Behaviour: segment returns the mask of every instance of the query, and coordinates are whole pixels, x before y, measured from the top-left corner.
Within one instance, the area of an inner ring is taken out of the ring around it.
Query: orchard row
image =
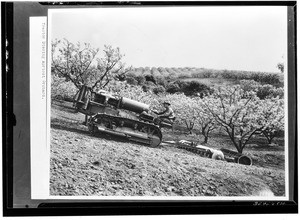
[[[154,109],[160,106],[162,102],[166,101],[170,102],[173,109],[176,115],[176,123],[184,125],[191,133],[193,129],[198,129],[204,138],[204,142],[207,142],[212,131],[221,128],[229,137],[238,152],[242,152],[251,139],[257,135],[264,135],[267,139],[269,143],[280,133],[284,132],[284,101],[281,97],[276,97],[261,99],[257,96],[255,91],[243,90],[241,86],[225,87],[221,87],[214,89],[213,93],[201,98],[196,96],[190,97],[183,94],[155,94],[150,91],[144,92],[140,86],[133,86],[119,82],[117,86],[112,84],[109,90],[113,93],[148,104]]]

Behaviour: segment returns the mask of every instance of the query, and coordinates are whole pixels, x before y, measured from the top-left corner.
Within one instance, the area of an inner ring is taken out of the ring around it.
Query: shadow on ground
[[[106,134],[104,133],[100,133],[92,134],[88,131],[86,126],[85,126],[81,123],[74,123],[62,120],[56,119],[52,119],[51,122],[51,128],[61,130],[63,130],[76,133],[98,138],[104,139],[110,141],[112,140],[115,141],[124,143],[129,141],[125,138],[120,137]],[[143,145],[149,147],[148,145],[139,143],[141,145]],[[131,142],[134,143],[136,142]]]

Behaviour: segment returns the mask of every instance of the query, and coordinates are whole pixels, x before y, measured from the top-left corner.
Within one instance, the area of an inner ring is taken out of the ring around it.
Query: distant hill
[[[266,72],[245,71],[229,70],[219,70],[203,68],[189,67],[180,68],[170,67],[139,67],[134,69],[128,73],[128,76],[133,78],[151,76],[152,78],[152,82],[156,83],[156,81],[164,81],[168,84],[177,80],[187,81],[195,81],[199,82],[208,86],[223,85],[232,85],[239,84],[241,80],[253,80],[262,84],[268,84],[272,85],[276,87],[283,87],[284,76],[282,73]]]
[[[230,86],[239,84],[241,82],[238,80],[233,79],[215,78],[185,78],[181,80],[188,82],[195,81],[196,81],[200,83],[204,84],[210,87],[226,86]]]
[[[171,86],[172,83],[180,81],[188,83],[194,81],[205,85],[209,87],[222,86],[230,86],[240,84],[240,80],[253,80],[263,85],[267,84],[276,87],[283,87],[284,76],[282,73],[264,72],[245,71],[231,70],[219,70],[203,68],[189,67],[180,68],[172,67],[140,67],[136,68],[133,68],[132,71],[127,74],[128,82],[131,84],[144,85],[146,81],[146,86],[151,87],[160,86],[166,89]]]

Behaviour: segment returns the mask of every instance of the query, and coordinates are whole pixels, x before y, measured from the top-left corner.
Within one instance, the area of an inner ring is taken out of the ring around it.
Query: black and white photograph
[[[287,6],[166,6],[128,7],[63,8],[48,10],[48,72],[50,100],[49,177],[49,196],[56,199],[63,198],[165,200],[287,200],[289,192],[287,96],[287,40]]]

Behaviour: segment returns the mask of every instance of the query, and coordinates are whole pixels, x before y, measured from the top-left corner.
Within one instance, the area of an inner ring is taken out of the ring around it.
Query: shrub
[[[189,82],[180,80],[176,80],[174,83],[178,85],[180,88],[181,89],[185,87],[185,85],[186,87]]]
[[[191,76],[191,74],[185,72],[181,72],[178,76],[178,78],[184,79],[185,78],[190,78]]]
[[[168,84],[166,87],[166,92],[173,94],[177,92],[180,92],[181,90],[178,84],[176,83],[170,83],[172,84]]]
[[[135,78],[131,77],[126,77],[126,82],[131,85],[137,85],[138,83],[138,82]]]
[[[205,70],[203,73],[203,78],[211,78],[213,76],[213,72],[210,70]]]
[[[136,76],[136,71],[134,70],[132,70],[127,73],[126,74],[126,78],[133,77],[131,78],[135,78],[137,75]]]
[[[154,68],[151,68],[151,75],[155,77],[162,75],[161,74],[157,68],[156,67],[152,67]]]
[[[151,75],[151,69],[149,67],[145,67],[144,70],[143,74],[144,76],[147,75]]]
[[[150,87],[156,87],[156,84],[151,81],[147,81],[143,84],[146,85]]]
[[[167,83],[165,77],[161,76],[157,77],[156,76],[156,81],[158,85],[160,85],[164,87],[166,87]]]
[[[143,85],[142,88],[143,91],[146,92],[150,91],[150,86],[146,85]]]
[[[225,79],[230,79],[234,78],[233,75],[233,73],[227,70],[225,70],[221,72],[221,76]]]
[[[260,83],[253,80],[242,80],[240,81],[241,87],[245,92],[249,92],[254,91],[259,98],[262,99],[279,97],[280,99],[284,97],[284,89],[282,88],[277,88],[272,85],[268,84],[262,85]]]
[[[152,89],[154,90],[152,90],[154,94],[164,93],[165,92],[165,88],[162,86],[160,85],[154,88]]]
[[[258,87],[257,95],[260,99],[273,98],[277,97],[282,98],[283,98],[284,94],[284,92],[283,88],[275,88],[274,86],[267,84],[265,85],[261,85],[263,86]]]
[[[163,78],[167,77],[169,74],[169,72],[165,69],[167,68],[159,67],[158,70]]]
[[[152,75],[146,75],[145,78],[146,82],[147,81],[153,82],[156,86],[156,80],[154,76]]]
[[[254,73],[247,71],[240,71],[239,74],[239,79],[245,80],[249,79],[247,80],[251,80],[252,74]]]
[[[258,86],[257,94],[256,92],[257,96],[261,99],[264,99],[268,97],[270,94],[271,96],[271,91],[273,87],[272,85],[264,85],[259,87]]]
[[[194,78],[206,78],[204,76],[204,72],[196,71],[194,72],[190,75]]]
[[[75,85],[71,82],[70,81],[66,82],[64,78],[59,77],[53,74],[51,76],[51,99],[62,99],[68,101],[74,100],[73,99],[73,98],[78,90]]]
[[[135,72],[134,70],[135,74],[136,75],[143,75],[144,71],[144,68],[142,67],[138,67],[140,68],[135,68]]]
[[[196,81],[190,81],[192,82],[187,82],[184,84],[182,84],[181,90],[185,95],[190,96],[195,95],[202,94],[202,97],[204,93],[210,93],[210,87],[207,86],[207,85],[200,83]]]
[[[275,88],[275,86],[272,90],[272,95],[273,97],[277,97],[281,99],[285,98],[284,97],[284,88],[279,87],[281,88]]]
[[[241,89],[242,89],[246,92],[255,91],[255,92],[257,91],[259,86],[261,86],[261,84],[253,80],[242,80],[240,81]]]
[[[263,84],[268,84],[273,85],[278,87],[283,86],[283,83],[281,82],[279,74],[271,73],[253,73],[252,75],[252,79]]]
[[[144,84],[146,80],[144,76],[140,75],[138,76],[135,77],[135,78],[138,84],[139,85],[143,85]]]

